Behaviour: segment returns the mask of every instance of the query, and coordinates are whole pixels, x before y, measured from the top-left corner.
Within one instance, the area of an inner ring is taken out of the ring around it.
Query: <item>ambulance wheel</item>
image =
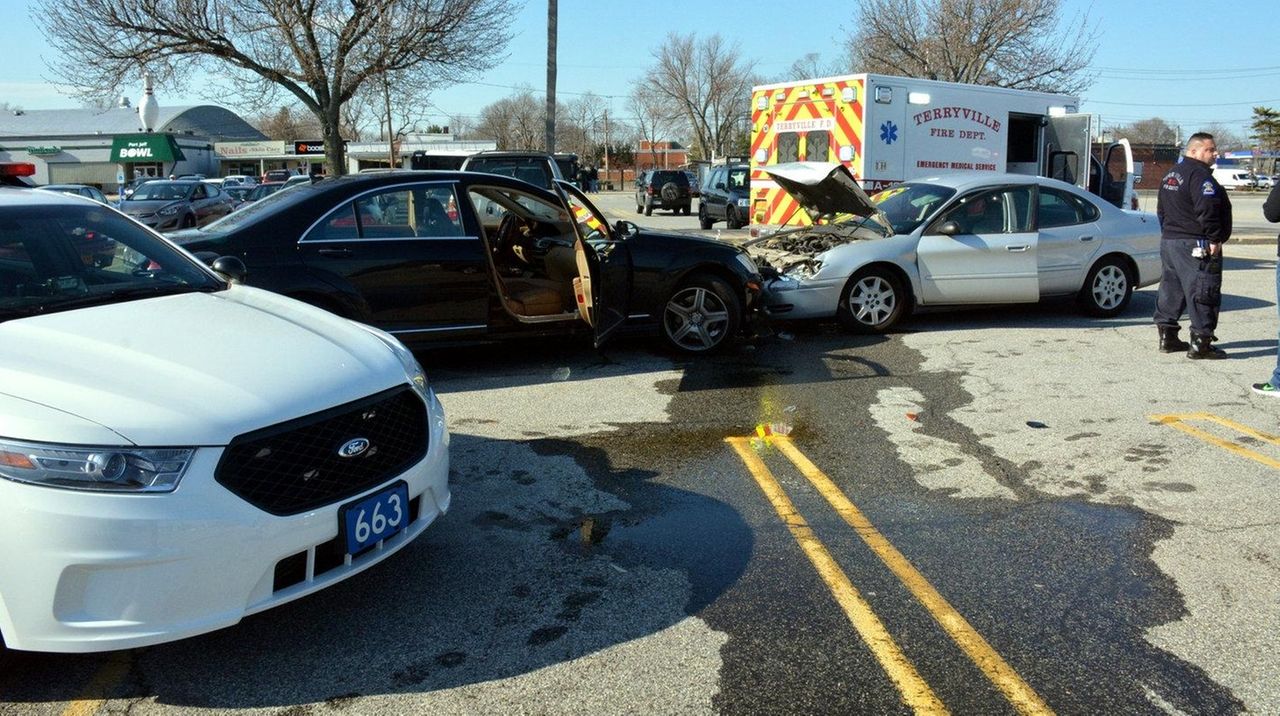
[[[873,266],[859,270],[851,277],[842,291],[836,317],[845,329],[855,333],[870,334],[885,333],[893,327],[907,314],[910,299],[899,277],[887,269]]]
[[[736,209],[733,207],[726,207],[726,220],[727,228],[732,229],[737,229],[742,228],[743,224],[738,218]]]
[[[1131,271],[1126,260],[1122,256],[1112,255],[1103,257],[1091,268],[1077,297],[1084,312],[1089,315],[1099,317],[1113,317],[1124,311],[1131,299],[1134,287]]]
[[[698,213],[699,224],[701,229],[708,230],[712,228],[713,222],[707,214],[706,207],[705,205],[700,205]]]

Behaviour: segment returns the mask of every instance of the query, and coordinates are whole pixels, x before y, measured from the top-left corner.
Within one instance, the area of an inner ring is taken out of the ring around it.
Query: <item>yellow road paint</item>
[[[119,651],[111,654],[84,689],[80,697],[70,702],[63,712],[61,716],[90,716],[96,713],[105,702],[107,691],[122,682],[128,671],[130,660],[128,651]]]
[[[1167,425],[1206,442],[1273,468],[1280,469],[1280,460],[1267,456],[1244,447],[1230,440],[1216,436],[1202,429],[1189,424],[1188,421],[1203,421],[1217,424],[1237,432],[1274,445],[1280,445],[1280,436],[1264,433],[1222,417],[1206,413],[1153,415],[1149,417],[1161,424]]]
[[[794,506],[765,464],[751,449],[747,438],[726,438],[727,442],[734,448],[778,514],[819,574],[854,627],[900,692],[904,702],[918,714],[947,714],[947,710],[903,653],[874,612]]]
[[[1020,714],[1053,714],[1052,710],[1039,696],[966,620],[931,584],[872,524],[832,481],[785,437],[775,436],[773,445],[788,458],[928,611],[961,649],[1005,696]]]

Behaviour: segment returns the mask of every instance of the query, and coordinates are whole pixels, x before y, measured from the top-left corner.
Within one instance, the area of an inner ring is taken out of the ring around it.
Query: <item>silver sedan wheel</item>
[[[729,310],[722,298],[709,288],[701,286],[689,286],[678,291],[669,299],[664,312],[664,330],[671,343],[683,350],[694,352],[708,351],[718,346],[727,337],[731,322]]]
[[[881,276],[872,274],[860,279],[848,293],[848,308],[850,313],[859,323],[869,326],[877,326],[887,321],[898,305],[899,298],[893,286]]]
[[[1128,294],[1128,280],[1125,271],[1119,266],[1112,264],[1103,267],[1097,272],[1090,288],[1092,299],[1098,309],[1106,311],[1114,310],[1126,301]]]

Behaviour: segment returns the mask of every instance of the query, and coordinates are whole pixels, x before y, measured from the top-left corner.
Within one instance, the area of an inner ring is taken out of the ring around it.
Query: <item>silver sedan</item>
[[[809,214],[811,225],[777,231],[745,245],[766,276],[765,311],[778,319],[835,317],[849,330],[874,334],[889,330],[917,306],[969,305],[1033,302],[1049,296],[1075,296],[1086,314],[1114,317],[1125,309],[1135,288],[1157,283],[1160,277],[1159,228],[1154,214],[1121,210],[1078,188],[1056,180],[1019,174],[959,173],[906,182],[867,197],[844,165],[806,162],[774,166],[768,173]]]

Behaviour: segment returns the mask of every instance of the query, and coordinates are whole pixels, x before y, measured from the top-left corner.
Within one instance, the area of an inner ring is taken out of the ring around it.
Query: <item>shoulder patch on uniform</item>
[[[1212,181],[1205,181],[1202,186],[1202,194],[1208,196],[1216,195],[1215,189]]]

